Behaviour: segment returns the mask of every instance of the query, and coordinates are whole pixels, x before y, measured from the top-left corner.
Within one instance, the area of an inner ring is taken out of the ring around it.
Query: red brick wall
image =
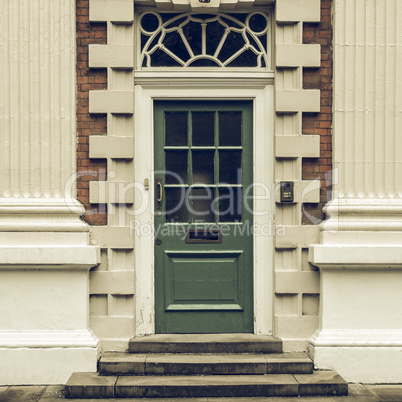
[[[107,126],[106,115],[93,114],[89,114],[88,105],[88,96],[89,90],[97,90],[106,89],[107,81],[106,69],[89,69],[88,64],[88,44],[102,44],[106,43],[106,23],[89,23],[89,0],[76,0],[76,7],[77,49],[77,61],[76,65],[77,81],[77,134],[78,138],[77,151],[77,170],[78,176],[77,181],[78,199],[84,206],[86,210],[85,221],[93,225],[105,225],[107,222],[106,205],[95,205],[89,203],[89,181],[106,180],[106,160],[89,159],[89,135],[97,135],[105,134]]]
[[[306,44],[321,44],[321,67],[316,69],[305,69],[303,75],[303,89],[321,89],[321,108],[320,113],[314,114],[310,114],[304,113],[302,121],[302,133],[306,135],[320,135],[320,158],[314,159],[303,159],[302,172],[302,179],[307,180],[320,179],[321,183],[320,201],[319,205],[315,204],[303,204],[302,224],[315,224],[322,220],[324,216],[322,209],[326,202],[331,199],[332,163],[332,86],[333,68],[332,45],[333,26],[332,25],[332,0],[321,0],[321,21],[319,24],[305,23],[303,31],[303,42]]]

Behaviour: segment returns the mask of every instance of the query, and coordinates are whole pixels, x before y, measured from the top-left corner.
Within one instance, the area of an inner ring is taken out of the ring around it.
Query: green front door
[[[252,224],[252,170],[253,106],[252,101],[154,101],[155,135],[155,295],[156,333],[226,333],[253,332],[253,251]]]

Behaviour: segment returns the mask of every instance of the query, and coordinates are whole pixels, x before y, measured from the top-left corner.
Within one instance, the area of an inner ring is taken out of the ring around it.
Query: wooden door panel
[[[155,247],[155,297],[156,333],[253,332],[253,272],[252,201],[247,190],[252,183],[252,170],[253,106],[252,101],[155,101],[155,180],[157,184],[155,206],[155,231],[157,235]]]
[[[242,283],[239,279],[243,277],[243,251],[227,251],[210,253],[210,251],[192,253],[185,251],[167,252],[165,259],[165,270],[166,274],[165,281],[165,295],[166,299],[165,306],[166,310],[224,310],[243,310],[244,290]]]

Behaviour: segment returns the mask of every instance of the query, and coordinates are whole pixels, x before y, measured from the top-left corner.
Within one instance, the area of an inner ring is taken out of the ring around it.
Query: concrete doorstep
[[[145,354],[123,353],[107,352],[101,358],[99,362],[99,373],[102,375],[154,375],[164,374],[169,375],[187,375],[192,374],[198,375],[221,374],[229,375],[232,374],[311,374],[313,371],[313,361],[304,353],[258,354],[253,355],[241,353],[236,355],[222,354]]]
[[[329,371],[317,371],[312,374],[298,374],[220,375],[155,375],[103,376],[96,373],[74,373],[67,382],[66,387],[70,398],[142,398],[146,397],[161,398],[229,397],[231,398],[242,397],[291,396],[324,395],[347,395],[347,383],[337,373]]]

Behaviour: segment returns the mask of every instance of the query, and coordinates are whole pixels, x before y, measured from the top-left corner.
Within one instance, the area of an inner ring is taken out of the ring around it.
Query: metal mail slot
[[[189,244],[200,243],[222,243],[222,232],[218,229],[192,229],[187,231],[185,242]]]

